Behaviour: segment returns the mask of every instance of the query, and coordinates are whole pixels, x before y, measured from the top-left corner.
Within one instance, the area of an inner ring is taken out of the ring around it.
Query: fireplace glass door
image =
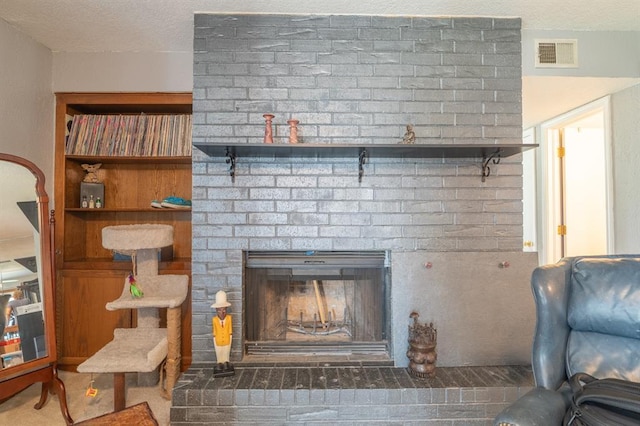
[[[387,352],[387,308],[389,271],[386,252],[312,252],[247,252],[245,260],[245,349],[248,354],[281,352],[286,353],[342,354]]]

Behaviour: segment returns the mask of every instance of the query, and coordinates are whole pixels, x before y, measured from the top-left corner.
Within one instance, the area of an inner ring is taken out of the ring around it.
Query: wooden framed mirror
[[[57,375],[56,362],[57,358],[55,328],[53,255],[52,230],[53,214],[49,215],[48,196],[45,190],[45,180],[43,172],[33,163],[21,157],[0,153],[0,253],[0,403],[35,383],[42,383],[41,398],[33,408],[40,409],[45,403],[49,393],[57,394],[63,417],[68,425],[73,423],[68,411],[64,384]]]

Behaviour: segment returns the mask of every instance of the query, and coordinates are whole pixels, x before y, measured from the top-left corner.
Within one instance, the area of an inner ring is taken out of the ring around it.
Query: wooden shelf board
[[[180,157],[172,156],[95,156],[73,155],[65,155],[65,159],[80,163],[93,163],[97,162],[119,164],[147,163],[156,164],[190,164],[192,161],[192,157],[188,156],[178,156]]]
[[[149,207],[147,208],[65,208],[65,212],[80,213],[94,214],[107,213],[139,213],[137,212],[144,213],[190,213],[192,208],[184,209],[162,208],[157,208]]]
[[[357,157],[365,150],[368,158],[482,158],[500,151],[501,156],[508,157],[537,147],[537,144],[464,144],[397,144],[243,144],[194,143],[195,147],[212,157],[226,157],[228,153],[240,157],[267,157],[271,158],[300,157],[334,158],[349,157]]]
[[[57,102],[64,105],[68,108],[74,109],[83,113],[92,113],[96,114],[111,113],[192,113],[192,94],[188,92],[161,93],[145,92],[100,93],[84,92],[57,92],[56,96]]]
[[[84,259],[64,262],[62,269],[67,270],[87,270],[92,271],[103,270],[107,271],[112,270],[131,270],[132,265],[130,261],[114,261],[110,258],[88,258]],[[177,270],[181,271],[186,270],[191,270],[191,258],[174,258],[173,260],[168,262],[164,261],[159,261],[159,269],[161,272],[166,271]]]

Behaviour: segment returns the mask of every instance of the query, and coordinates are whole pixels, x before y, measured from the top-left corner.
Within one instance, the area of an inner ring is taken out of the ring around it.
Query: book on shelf
[[[77,114],[73,116],[66,142],[66,155],[108,156],[191,156],[192,114],[141,114],[137,115],[115,114],[104,115],[92,114]]]

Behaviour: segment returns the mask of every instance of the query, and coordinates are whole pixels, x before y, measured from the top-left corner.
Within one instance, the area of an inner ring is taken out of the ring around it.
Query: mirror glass
[[[1,366],[3,370],[23,363],[47,356],[42,297],[44,293],[42,285],[41,248],[41,238],[39,228],[39,215],[36,191],[36,178],[25,166],[6,161],[0,161],[0,239],[0,352]]]

